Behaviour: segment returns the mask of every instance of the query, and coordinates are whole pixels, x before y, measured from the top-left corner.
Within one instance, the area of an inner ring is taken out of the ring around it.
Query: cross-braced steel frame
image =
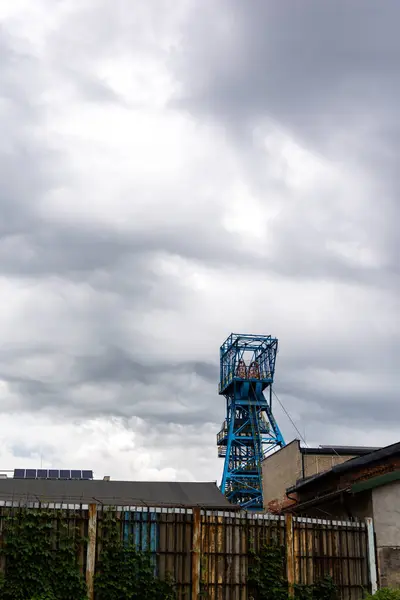
[[[274,378],[276,356],[278,347],[278,340],[269,336],[263,336],[239,334],[231,334],[220,348],[220,375],[219,394],[226,398],[226,418],[217,436],[218,456],[225,458],[221,486],[221,490],[232,503],[239,504],[244,508],[250,510],[263,510],[263,499],[261,464],[264,457],[277,447],[283,447],[285,443],[272,411],[272,386]]]

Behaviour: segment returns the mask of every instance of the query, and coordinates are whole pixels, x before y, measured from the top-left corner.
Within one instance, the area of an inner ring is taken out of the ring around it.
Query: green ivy
[[[338,600],[339,597],[338,593],[338,589],[333,580],[330,576],[326,576],[318,582],[312,585],[301,585],[297,584],[294,586],[295,600]]]
[[[42,510],[38,511],[31,509],[22,509],[12,517],[5,517],[3,535],[4,542],[0,552],[5,558],[5,573],[0,582],[1,600],[69,600],[73,598],[77,600],[83,600],[87,598],[85,582],[79,568],[78,559],[78,549],[81,541],[76,531],[70,532],[62,514]]]
[[[248,582],[253,594],[252,598],[255,600],[287,600],[288,596],[288,588],[285,573],[284,548],[278,545],[262,546],[260,553],[251,552],[248,578]]]
[[[102,549],[95,577],[96,600],[175,600],[174,584],[169,580],[164,581],[154,575],[154,566],[149,553],[138,551],[132,541],[122,543],[117,521],[110,511],[104,516],[102,538]]]
[[[264,546],[259,553],[251,552],[250,559],[248,582],[251,589],[250,600],[288,600],[288,584],[285,575],[285,556],[284,547],[276,545],[269,546]],[[294,594],[295,600],[338,600],[338,590],[331,577],[326,577],[312,585],[300,585],[296,584],[294,587]],[[386,600],[393,600],[389,598]]]
[[[400,589],[380,588],[382,589],[378,590],[375,594],[371,595],[367,595],[365,600],[400,600]]]

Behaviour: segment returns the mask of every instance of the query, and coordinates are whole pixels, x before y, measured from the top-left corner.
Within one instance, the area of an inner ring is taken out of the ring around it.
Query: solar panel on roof
[[[56,469],[19,469],[14,469],[14,478],[23,479],[75,479],[79,480],[84,479],[86,480],[93,479],[93,470],[81,470],[73,469],[75,470],[63,469],[60,470]]]
[[[77,480],[86,479],[93,479],[93,470],[81,470],[73,469],[75,470],[63,469],[60,470],[56,469],[18,469],[14,469],[14,478],[23,479],[79,479]]]

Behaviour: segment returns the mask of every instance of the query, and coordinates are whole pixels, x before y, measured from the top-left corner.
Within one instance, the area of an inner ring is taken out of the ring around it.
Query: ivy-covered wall
[[[72,600],[86,600],[86,586],[79,563],[79,552],[81,544],[80,531],[66,520],[64,511],[28,510],[21,509],[7,516],[3,516],[2,525],[2,540],[1,553],[3,565],[3,571],[0,583],[0,597],[4,600]]]
[[[0,600],[87,600],[87,593],[85,579],[83,575],[82,548],[85,542],[80,527],[69,513],[64,511],[21,509],[3,518],[1,555],[3,563],[3,569],[0,582]],[[175,596],[173,582],[160,580],[155,574],[151,557],[145,552],[139,551],[131,540],[121,541],[120,526],[114,514],[110,512],[103,523],[102,549],[96,570],[95,585],[96,600],[173,600]]]

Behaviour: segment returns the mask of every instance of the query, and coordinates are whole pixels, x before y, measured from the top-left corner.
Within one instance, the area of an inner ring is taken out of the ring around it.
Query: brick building
[[[305,448],[300,446],[300,441],[296,439],[284,447],[263,460],[262,469],[264,507],[267,512],[280,512],[283,508],[292,505],[294,500],[288,498],[286,494],[287,488],[294,486],[298,481],[329,470],[333,467],[353,458],[363,456],[377,449],[373,448],[336,446],[332,447],[322,446],[314,448]]]

